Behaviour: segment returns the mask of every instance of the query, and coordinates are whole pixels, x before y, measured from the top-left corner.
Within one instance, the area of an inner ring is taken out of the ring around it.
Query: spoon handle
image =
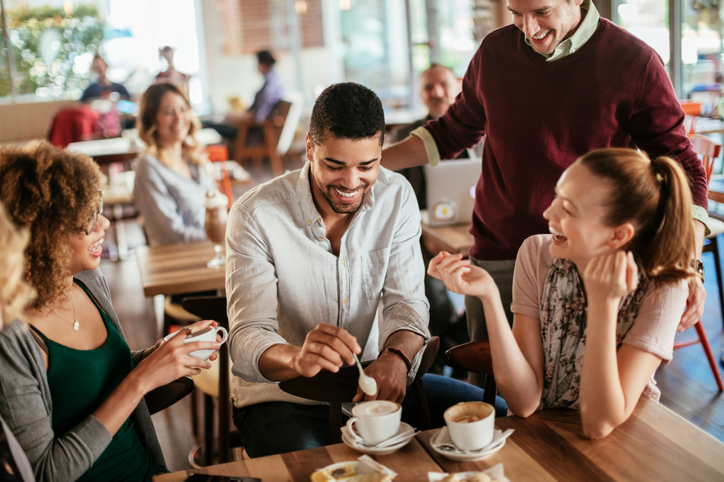
[[[353,353],[354,358],[357,366],[361,374],[362,373],[364,372],[363,368],[356,354]]]

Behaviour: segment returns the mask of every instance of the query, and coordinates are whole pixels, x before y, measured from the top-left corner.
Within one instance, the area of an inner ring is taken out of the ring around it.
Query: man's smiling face
[[[315,203],[321,214],[329,213],[330,208],[335,214],[353,214],[358,211],[364,200],[365,196],[377,179],[382,152],[379,134],[370,138],[359,139],[337,138],[327,134],[322,142],[316,145],[312,143],[307,133],[306,144],[307,159],[311,162],[310,176],[312,181],[311,186]]]
[[[508,0],[508,10],[513,14],[513,22],[525,35],[531,43],[533,49],[542,54],[552,54],[558,45],[574,33],[581,21],[582,15],[580,6],[583,0]]]

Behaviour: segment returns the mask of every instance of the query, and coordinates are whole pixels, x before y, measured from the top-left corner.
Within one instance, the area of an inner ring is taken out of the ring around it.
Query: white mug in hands
[[[443,415],[453,443],[460,451],[477,451],[490,444],[494,435],[495,410],[493,406],[482,402],[462,402],[447,409]]]
[[[216,327],[210,326],[197,332],[193,333],[185,338],[184,343],[190,343],[199,341],[204,342],[215,342],[217,333],[222,333],[222,338],[219,343],[224,344],[228,337],[228,333],[226,329],[222,327]],[[213,354],[214,350],[197,350],[189,354],[189,355],[205,361]],[[167,341],[179,333],[186,333],[185,329],[182,329],[168,335],[163,339]]]
[[[349,432],[354,436],[359,436],[366,445],[374,446],[396,435],[399,430],[401,418],[401,406],[395,402],[383,400],[377,400],[358,403],[352,410],[353,417],[348,420],[346,426]]]

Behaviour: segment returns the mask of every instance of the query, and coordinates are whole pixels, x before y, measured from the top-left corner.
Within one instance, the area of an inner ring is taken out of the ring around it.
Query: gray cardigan
[[[84,474],[110,443],[112,436],[99,420],[90,415],[68,432],[56,438],[52,428],[52,401],[43,356],[37,341],[23,322],[15,321],[6,326],[0,333],[0,414],[17,438],[32,466],[38,481],[74,481]],[[143,399],[132,413],[131,418],[142,443],[158,463],[160,472],[168,472],[163,456],[145,401]],[[75,278],[84,283],[123,338],[123,332],[111,303],[110,291],[100,269],[78,273]],[[140,362],[142,351],[132,352],[134,366]]]
[[[188,164],[193,179],[188,179],[165,165],[157,158],[149,154],[144,154],[137,159],[134,168],[136,174],[134,190],[134,202],[144,219],[144,227],[151,245],[162,245],[202,241],[207,239],[204,225],[206,192],[217,188],[213,178],[204,165]]]

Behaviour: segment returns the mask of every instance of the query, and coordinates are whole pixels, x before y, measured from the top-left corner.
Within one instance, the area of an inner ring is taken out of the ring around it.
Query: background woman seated
[[[176,85],[168,83],[158,83],[150,86],[142,96],[138,125],[140,137],[146,145],[146,153],[139,157],[135,166],[136,175],[134,193],[135,204],[145,220],[145,228],[150,245],[161,245],[207,240],[204,228],[205,212],[204,204],[206,192],[217,188],[212,173],[212,167],[195,139],[194,135],[200,125],[193,114],[187,97]]]
[[[651,161],[642,154],[627,149],[602,149],[583,156],[565,171],[556,185],[556,198],[544,214],[552,234],[529,237],[518,252],[513,285],[513,328],[508,325],[496,285],[488,273],[455,255],[442,253],[431,261],[428,273],[443,280],[449,289],[482,299],[489,336],[496,382],[512,413],[525,418],[540,408],[580,408],[584,434],[590,438],[603,438],[629,417],[643,392],[658,400],[659,393],[652,378],[660,363],[672,359],[673,342],[679,320],[686,306],[687,280],[697,275],[690,266],[695,250],[690,191],[686,177],[678,164],[666,157]]]

